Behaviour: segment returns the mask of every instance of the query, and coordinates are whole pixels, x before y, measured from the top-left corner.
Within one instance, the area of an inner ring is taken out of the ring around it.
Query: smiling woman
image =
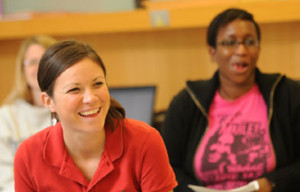
[[[105,191],[109,192],[120,191],[158,191],[165,192],[172,191],[177,184],[174,173],[169,163],[167,153],[159,133],[155,129],[140,121],[125,118],[125,112],[123,108],[117,101],[110,97],[106,81],[106,71],[102,61],[95,51],[88,45],[75,41],[63,41],[55,44],[46,51],[41,60],[38,72],[38,80],[42,93],[42,102],[51,112],[57,121],[56,125],[47,128],[23,142],[16,153],[15,162],[15,192],[52,191],[98,191]],[[34,151],[30,150],[34,147]]]
[[[52,112],[58,114],[62,126],[65,132],[79,130],[86,132],[94,130],[95,131],[100,130],[104,131],[105,120],[110,106],[110,99],[104,73],[101,67],[94,61],[88,58],[85,58],[77,63],[73,66],[65,70],[63,74],[59,75],[55,82],[53,95],[51,96],[44,92],[42,94],[42,101]]]

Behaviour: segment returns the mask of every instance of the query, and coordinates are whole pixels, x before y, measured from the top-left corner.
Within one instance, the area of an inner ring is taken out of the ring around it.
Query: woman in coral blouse
[[[103,63],[95,51],[88,45],[75,41],[62,41],[53,45],[46,51],[41,60],[38,72],[38,81],[42,92],[41,96],[43,104],[51,111],[52,115],[57,121],[55,125],[47,128],[24,141],[18,149],[15,158],[15,192],[38,192],[55,191],[59,192],[72,191],[98,192],[102,191],[109,192],[124,191],[132,192],[136,191],[159,192],[171,192],[177,184],[174,173],[170,165],[165,147],[162,139],[157,131],[145,123],[135,120],[125,118],[125,112],[121,105],[110,97],[106,80],[106,71]]]

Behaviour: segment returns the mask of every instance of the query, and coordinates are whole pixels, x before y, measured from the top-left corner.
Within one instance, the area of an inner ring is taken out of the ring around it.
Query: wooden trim
[[[230,7],[239,7],[250,11],[254,15],[256,20],[260,23],[291,22],[300,20],[300,1],[298,0],[246,0],[217,0],[215,1],[193,0],[179,1],[173,1],[162,3],[155,2],[146,4],[146,8],[127,12],[105,13],[73,14],[68,13],[48,14],[32,14],[32,19],[26,20],[6,21],[0,20],[0,40],[21,38],[37,34],[45,34],[57,36],[61,36],[85,34],[112,33],[125,32],[135,32],[159,30],[164,30],[206,27],[214,16],[221,11]],[[168,11],[169,15],[169,25],[157,27],[151,26],[150,15],[151,11],[162,9]]]

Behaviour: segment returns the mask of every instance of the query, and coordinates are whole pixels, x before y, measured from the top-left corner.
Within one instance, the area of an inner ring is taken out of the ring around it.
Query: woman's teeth
[[[248,65],[245,63],[236,63],[235,65],[239,66],[240,67],[246,67]]]
[[[99,108],[97,109],[91,110],[89,111],[81,112],[80,115],[85,116],[86,116],[98,113],[99,112]]]

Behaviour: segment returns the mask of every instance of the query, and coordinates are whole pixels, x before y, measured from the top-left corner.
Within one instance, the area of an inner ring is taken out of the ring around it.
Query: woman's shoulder
[[[2,129],[5,129],[10,130],[11,133],[16,133],[16,134],[21,131],[22,135],[18,135],[22,137],[22,138],[26,137],[26,138],[33,133],[34,133],[50,125],[50,115],[51,115],[48,109],[43,107],[44,108],[32,106],[30,104],[23,100],[17,100],[12,103],[6,104],[0,107],[0,124]]]
[[[36,151],[40,149],[42,150],[50,131],[52,126],[50,126],[34,134],[23,141],[20,145],[18,150],[30,150],[35,149]]]
[[[164,143],[162,138],[161,135],[158,130],[152,127],[146,123],[142,121],[131,119],[125,119],[124,121],[125,125],[124,134],[124,140],[128,147],[132,149],[140,149],[135,151],[137,151],[143,153],[148,153],[147,151],[151,150],[160,153],[164,153],[165,151]]]
[[[153,127],[146,123],[146,122],[134,119],[126,118],[124,120],[124,124],[126,128],[127,130],[128,128],[128,131],[132,132],[141,133],[150,134],[154,132],[157,132],[157,130]]]
[[[40,113],[45,113],[49,114],[50,113],[48,109],[44,107],[39,107],[32,105],[26,101],[22,99],[18,99],[10,103],[3,104],[0,108],[1,113],[10,111],[10,112],[15,114],[13,115],[31,114],[33,113],[34,115]]]
[[[16,110],[18,109],[20,110],[21,109],[17,107],[19,106],[14,102],[13,103],[9,103],[3,104],[0,108],[0,123],[3,122],[5,122],[9,124],[9,125],[11,124],[13,120],[18,118],[17,114],[14,112],[19,110]]]
[[[18,147],[15,154],[14,159],[14,166],[19,168],[18,169],[18,170],[23,171],[28,168],[36,167],[41,162],[44,157],[43,153],[44,153],[45,142],[50,131],[50,127],[48,127],[24,140]],[[33,169],[29,170],[30,171]]]
[[[152,137],[159,137],[160,135],[160,134],[157,129],[156,129],[145,122],[138,120],[126,118],[124,120],[125,131],[124,131],[126,136],[137,138],[139,138],[139,140],[144,141],[147,137],[151,136]]]

